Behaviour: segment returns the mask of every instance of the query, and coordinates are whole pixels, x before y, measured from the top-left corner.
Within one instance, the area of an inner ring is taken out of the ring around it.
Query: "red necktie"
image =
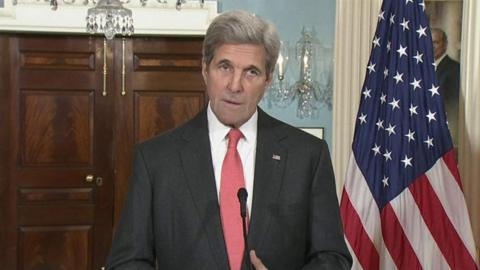
[[[228,147],[223,164],[221,174],[220,197],[220,207],[223,231],[225,240],[230,267],[231,270],[240,270],[244,252],[244,243],[242,229],[242,221],[240,213],[240,205],[237,196],[238,189],[245,186],[244,180],[243,167],[237,148],[237,144],[239,140],[244,135],[237,129],[231,129],[228,135],[229,138]]]

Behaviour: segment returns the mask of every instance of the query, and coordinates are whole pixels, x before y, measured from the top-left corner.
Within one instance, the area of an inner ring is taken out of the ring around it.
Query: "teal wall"
[[[323,56],[333,60],[333,49],[335,25],[335,0],[302,0],[298,1],[286,0],[218,0],[218,8],[220,12],[237,9],[241,9],[249,11],[258,15],[272,22],[276,25],[281,37],[282,41],[287,41],[292,47],[300,39],[302,28],[305,27],[313,32],[316,38],[326,47],[330,48],[328,55]],[[295,101],[288,107],[283,109],[272,106],[270,109],[265,100],[259,104],[269,114],[296,127],[324,127],[324,135],[329,145],[331,145],[332,117],[332,111],[325,106],[321,106],[319,119],[301,119],[296,116],[297,101]],[[298,79],[298,71],[296,72],[292,71],[285,76],[291,81]],[[332,75],[333,73],[333,64],[329,67]]]

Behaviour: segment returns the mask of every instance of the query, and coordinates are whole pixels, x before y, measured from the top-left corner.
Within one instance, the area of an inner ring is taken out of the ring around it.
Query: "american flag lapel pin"
[[[274,154],[273,153],[272,159],[280,161],[281,159],[280,155]]]

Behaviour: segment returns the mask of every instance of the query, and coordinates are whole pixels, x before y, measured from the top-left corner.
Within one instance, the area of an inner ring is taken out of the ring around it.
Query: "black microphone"
[[[248,269],[252,269],[251,263],[250,261],[248,244],[247,237],[246,225],[247,207],[247,201],[248,193],[245,188],[240,188],[237,193],[237,196],[239,200],[240,206],[240,212],[242,219],[243,234],[245,249],[245,253],[244,255],[246,264],[248,265]]]
[[[240,206],[240,210],[241,216],[242,218],[246,218],[246,205],[248,194],[245,188],[240,188],[237,193],[237,196],[239,200]]]

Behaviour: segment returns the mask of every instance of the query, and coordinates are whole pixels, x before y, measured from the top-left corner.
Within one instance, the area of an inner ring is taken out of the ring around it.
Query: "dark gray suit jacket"
[[[446,55],[442,60],[437,67],[436,72],[439,85],[439,92],[443,98],[444,106],[447,117],[449,124],[449,128],[452,136],[453,142],[455,147],[458,147],[458,138],[459,106],[460,84],[460,64]]]
[[[181,127],[140,144],[136,146],[133,172],[130,189],[114,239],[106,269],[155,269],[155,262],[159,270],[216,269],[221,270],[229,268],[222,230],[210,148],[206,109],[193,119]],[[255,250],[266,266],[272,270],[289,269],[350,269],[351,258],[344,241],[330,156],[325,142],[272,118],[259,109],[256,160],[254,176],[254,193],[248,239],[250,248]],[[273,154],[280,156],[280,160],[272,159]]]

